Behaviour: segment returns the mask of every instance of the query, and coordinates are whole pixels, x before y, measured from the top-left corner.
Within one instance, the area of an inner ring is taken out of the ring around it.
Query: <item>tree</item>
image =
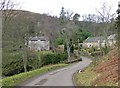
[[[101,9],[98,10],[97,8],[96,10],[98,13],[100,18],[100,22],[104,24],[103,27],[104,31],[103,29],[104,33],[105,39],[105,47],[109,46],[108,45],[108,41],[107,37],[109,32],[109,29],[110,25],[109,25],[115,17],[115,13],[111,13],[112,7],[111,5],[107,6],[107,4],[105,1],[102,5]]]
[[[60,36],[58,37],[54,40],[54,44],[55,46],[59,45],[63,45],[65,41],[64,42],[64,37]]]
[[[100,22],[104,22],[107,23],[111,22],[111,19],[115,18],[115,13],[111,13],[112,9],[112,6],[110,5],[108,6],[106,2],[102,2],[104,3],[102,4],[101,9],[98,10],[97,8],[96,10],[98,13],[100,17]]]
[[[66,18],[69,20],[73,19],[72,18],[72,16],[74,12],[70,10],[67,10],[66,13]]]
[[[69,48],[70,46],[70,53],[74,53],[74,50],[73,41],[74,40],[70,39]]]
[[[60,18],[64,18],[62,19],[66,18],[65,14],[67,13],[65,11],[63,6],[60,13]]]
[[[70,56],[71,58],[70,53],[70,48],[69,43],[70,43],[69,39],[69,35],[67,34],[69,34],[66,29],[67,28],[63,28],[61,34],[63,34],[64,38],[65,38],[65,42],[67,51],[68,59],[68,63],[70,60]]]
[[[82,18],[83,16],[83,21],[86,21],[95,23],[99,23],[100,21],[100,16],[95,14],[89,14],[87,15],[83,15]]]
[[[19,6],[19,3],[16,3],[12,0],[1,0],[0,3],[0,10],[2,11],[2,15],[4,19],[3,18],[3,23],[6,28],[7,23],[16,15],[18,14],[18,13],[17,9],[18,10],[21,8],[17,6]],[[15,9],[17,10],[13,12],[13,9]]]
[[[73,16],[73,21],[74,21],[76,25],[79,20],[80,15],[77,13]]]
[[[65,22],[66,17],[66,13],[63,6],[60,13],[60,18],[62,26]]]
[[[73,42],[73,38],[72,38],[74,33],[74,29],[78,28],[78,26],[74,24],[75,23],[71,20],[73,13],[71,10],[69,10],[65,12],[64,9],[65,8],[62,8],[61,13],[62,13],[64,14],[60,15],[60,19],[62,17],[63,22],[62,23],[62,27],[61,31],[60,31],[63,36],[65,41],[66,49],[68,57],[68,63],[70,61],[71,53],[73,53],[74,49],[73,44],[70,40],[72,39]]]
[[[104,29],[104,35],[107,36],[109,34],[107,34],[109,30],[109,22],[110,24],[115,17],[115,13],[111,13],[112,9],[112,6],[110,4],[108,7],[106,2],[105,1],[102,5],[101,9],[98,10],[97,8],[96,11],[98,12],[99,16],[99,22],[104,23],[105,24]]]
[[[93,28],[89,28],[90,32],[91,30],[94,36],[99,36],[102,31],[101,30],[99,26],[100,24],[99,25],[100,19],[99,15],[93,14],[87,14],[89,15],[85,15],[81,16],[83,17],[83,22],[84,20],[87,26],[88,24],[86,23],[91,23],[91,27]]]
[[[73,17],[74,22],[75,21],[79,21],[79,18],[80,16],[77,12]]]
[[[27,36],[35,36],[36,32],[35,31],[35,22],[31,21],[28,25],[28,33],[29,35]]]
[[[2,31],[4,36],[2,37],[6,36],[6,32],[8,28],[7,29],[8,25],[15,16],[19,14],[18,10],[21,8],[19,7],[18,9],[19,4],[20,3],[16,3],[12,0],[1,0],[0,5],[0,9],[2,13],[2,28],[3,30]],[[21,46],[20,44],[20,49],[21,47],[23,54],[22,52],[23,58],[23,65],[25,73],[27,70],[27,58],[26,54],[27,56],[26,49],[27,51],[26,46],[26,45]],[[26,35],[25,37],[25,43],[26,41]],[[4,39],[3,41],[5,41]]]

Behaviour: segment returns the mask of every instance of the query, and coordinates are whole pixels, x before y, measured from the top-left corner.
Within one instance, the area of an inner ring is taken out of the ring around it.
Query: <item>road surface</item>
[[[83,61],[78,62],[71,65],[63,68],[61,69],[56,70],[45,74],[43,75],[37,76],[37,77],[23,83],[18,86],[74,86],[72,79],[73,74],[77,71],[82,69],[88,66],[91,62],[91,61],[90,59],[86,57],[82,57],[82,59]]]

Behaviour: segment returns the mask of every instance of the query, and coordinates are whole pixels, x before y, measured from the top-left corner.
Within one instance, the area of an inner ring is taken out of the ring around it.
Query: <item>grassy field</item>
[[[45,66],[39,69],[27,72],[18,74],[13,76],[4,78],[1,80],[0,79],[0,83],[1,85],[0,86],[10,86],[14,86],[26,80],[27,79],[37,75],[43,74],[49,71],[55,70],[55,69],[67,66],[67,64],[55,64],[57,65],[53,65]]]

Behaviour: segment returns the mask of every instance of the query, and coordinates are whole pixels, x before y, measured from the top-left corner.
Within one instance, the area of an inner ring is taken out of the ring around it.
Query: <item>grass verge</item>
[[[89,68],[85,68],[87,69],[80,73],[78,72],[77,71],[74,75],[74,79],[76,87],[77,86],[91,86],[91,82],[97,77],[97,74],[95,72],[91,71],[93,69],[91,67],[87,67]]]
[[[108,60],[108,55],[101,57],[96,57],[92,59],[92,62],[88,67],[83,70],[85,71],[79,72],[81,73],[77,72],[73,75],[76,86],[92,86],[92,82],[98,77],[101,75],[97,73],[94,71],[94,69],[98,64],[107,60]],[[109,85],[114,86],[112,85],[116,86],[112,83],[108,83],[104,84],[104,86]],[[97,85],[100,86],[102,85]]]
[[[43,74],[49,71],[50,71],[63,67],[67,66],[69,64],[58,64],[54,65],[51,65],[42,67],[42,68],[27,72],[22,73],[12,76],[4,78],[0,80],[0,86],[14,86],[26,80],[27,79],[37,75]]]

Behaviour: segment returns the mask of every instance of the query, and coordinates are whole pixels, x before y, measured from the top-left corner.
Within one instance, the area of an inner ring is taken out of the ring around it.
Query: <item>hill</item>
[[[106,30],[102,27],[106,25],[103,23],[98,23],[82,21],[78,21],[78,23],[76,24],[72,21],[74,20],[67,20],[67,22],[62,25],[61,20],[60,18],[53,16],[52,16],[45,14],[34,13],[32,12],[20,10],[12,10],[11,12],[7,11],[5,11],[5,14],[3,12],[4,20],[7,18],[10,18],[11,20],[7,22],[6,20],[4,24],[3,22],[3,32],[2,30],[3,38],[3,47],[8,45],[5,44],[8,43],[9,40],[9,45],[13,44],[13,42],[19,43],[19,45],[21,44],[25,44],[23,43],[24,41],[25,35],[30,36],[40,35],[44,35],[48,36],[51,41],[53,41],[57,36],[62,28],[67,27],[67,30],[72,29],[80,29],[86,31],[87,31],[93,34],[93,36],[99,36],[104,35],[104,31],[102,30]],[[110,23],[110,25],[108,35],[112,33],[114,30],[113,26],[114,22],[112,23]],[[15,44],[11,46],[13,47],[17,47],[18,48],[17,44]],[[5,23],[6,25],[4,29],[4,27]],[[7,15],[4,15],[6,14],[7,12]],[[12,15],[12,16],[9,15],[13,14]],[[71,31],[72,30],[68,31],[71,32]],[[6,47],[9,48],[11,47]]]
[[[107,59],[109,60],[103,61],[97,66],[96,67],[94,70],[97,74],[100,74],[98,78],[94,80],[93,85],[98,85],[108,83],[114,83],[112,84],[118,83],[119,79],[120,81],[119,72],[119,61],[120,59],[118,55],[118,51],[119,50],[115,49],[113,50],[109,53],[108,54],[108,55]]]
[[[6,21],[4,22],[3,20],[3,29],[2,33],[3,43],[3,50],[7,51],[11,50],[14,51],[19,50],[19,47],[23,45],[25,41],[25,37],[27,36],[27,37],[31,36],[42,35],[48,36],[50,41],[51,41],[51,46],[52,44],[52,40],[53,42],[55,38],[56,39],[57,35],[58,37],[62,28],[67,27],[68,32],[72,32],[71,30],[79,29],[93,33],[89,30],[91,28],[92,30],[92,27],[90,27],[92,23],[88,22],[78,22],[77,26],[72,20],[67,20],[67,22],[62,25],[61,20],[60,18],[53,16],[52,16],[45,14],[34,13],[32,12],[20,10],[14,10],[12,11],[10,13],[15,14],[11,17],[12,16],[7,15],[7,17],[3,15],[5,18],[3,19],[7,19],[6,18],[10,21]],[[9,13],[9,11],[7,12]],[[12,20],[9,20],[10,19]]]

